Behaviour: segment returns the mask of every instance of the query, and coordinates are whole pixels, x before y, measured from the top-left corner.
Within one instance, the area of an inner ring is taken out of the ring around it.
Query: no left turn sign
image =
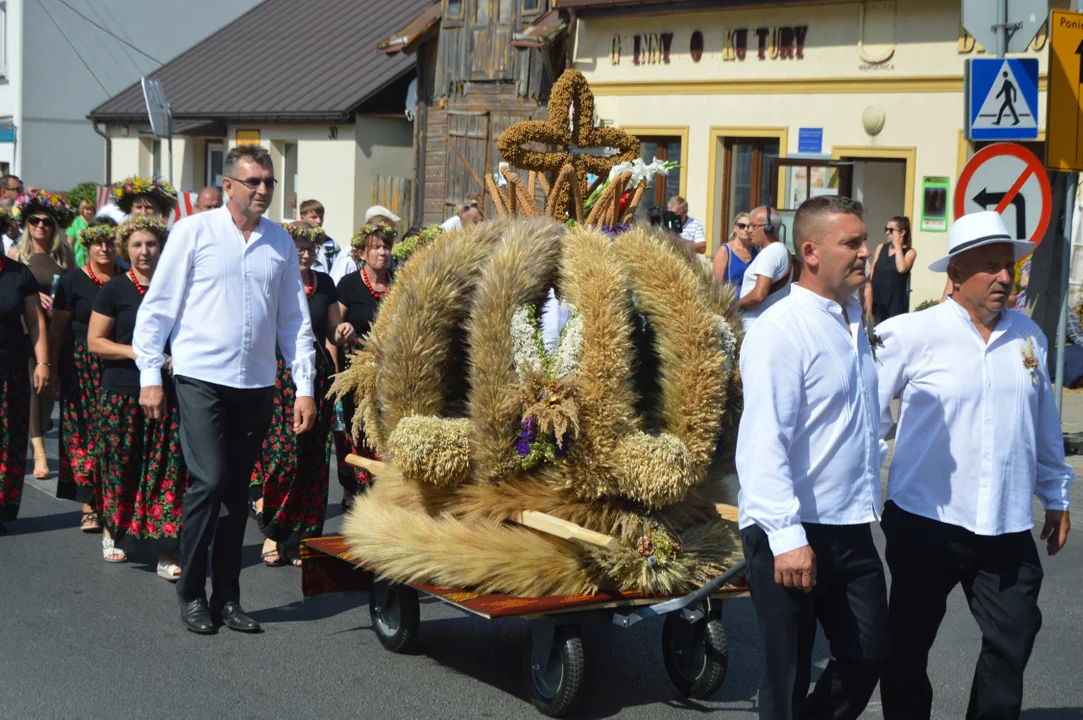
[[[954,214],[956,218],[966,214],[988,210],[994,210],[1001,214],[1009,231],[1018,239],[1038,244],[1044,236],[1050,221],[1052,207],[1050,183],[1042,161],[1022,146],[1011,143],[998,143],[983,148],[967,162],[957,184],[954,199]]]

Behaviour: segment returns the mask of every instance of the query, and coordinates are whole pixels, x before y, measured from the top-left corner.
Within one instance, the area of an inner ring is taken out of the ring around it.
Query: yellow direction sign
[[[1083,13],[1053,10],[1050,19],[1050,54],[1047,117],[1046,152],[1046,167],[1055,171],[1083,171],[1083,102],[1080,97],[1083,86]]]

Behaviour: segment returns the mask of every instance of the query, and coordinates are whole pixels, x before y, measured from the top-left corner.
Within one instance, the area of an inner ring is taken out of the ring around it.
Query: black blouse
[[[23,329],[23,321],[25,310],[25,298],[38,295],[38,284],[31,270],[25,265],[0,255],[0,370],[26,369],[29,355],[29,346],[28,339]]]
[[[116,277],[106,283],[100,290],[95,301],[93,311],[101,315],[114,319],[114,327],[108,338],[119,345],[132,345],[137,313],[143,297],[128,276],[124,274]],[[119,360],[105,359],[103,363],[102,388],[111,393],[137,396],[140,392],[140,374],[135,362],[129,359]],[[163,381],[168,380],[167,375],[163,371]],[[169,384],[162,382],[167,388]]]
[[[328,331],[334,329],[328,327],[328,310],[338,301],[338,297],[333,279],[328,275],[322,272],[313,271],[315,278],[315,287],[312,294],[308,298],[308,302],[314,339],[319,348],[324,348],[327,339]]]
[[[102,288],[80,268],[75,268],[61,276],[53,303],[53,309],[71,313],[70,331],[75,340],[83,344],[87,343],[87,333],[90,317],[96,299]]]
[[[374,297],[361,276],[359,270],[346,275],[339,281],[337,289],[338,301],[346,307],[346,313],[343,321],[348,322],[352,325],[358,338],[363,337],[369,330],[381,300]]]

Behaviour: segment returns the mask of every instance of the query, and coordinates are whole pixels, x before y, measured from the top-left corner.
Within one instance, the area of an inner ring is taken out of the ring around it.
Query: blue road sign
[[[975,58],[967,60],[965,79],[967,137],[972,140],[1036,140],[1038,136],[1038,59]]]

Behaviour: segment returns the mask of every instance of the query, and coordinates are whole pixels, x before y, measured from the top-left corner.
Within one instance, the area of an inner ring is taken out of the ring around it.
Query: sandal
[[[276,545],[273,549],[266,551],[261,554],[261,559],[266,566],[271,567],[280,567],[286,564],[286,562],[283,558],[284,553],[280,552],[280,548]],[[268,559],[272,557],[276,557],[274,561]]]
[[[35,466],[39,458],[44,458],[46,465],[45,469],[41,470],[36,467],[33,472],[33,476],[38,479],[43,479],[47,477],[49,473],[47,458],[47,454],[44,452],[39,453],[35,452],[34,454]]]
[[[289,547],[285,549],[285,561],[295,567],[301,567],[302,565],[299,549],[294,547]]]
[[[80,530],[85,533],[95,533],[101,531],[100,518],[99,514],[95,511],[85,513],[83,512],[80,523]]]
[[[164,563],[158,562],[156,572],[159,577],[174,583],[179,579],[182,569],[176,562],[170,562]]]
[[[0,537],[2,537],[8,535],[10,531],[2,524],[0,524]]]
[[[102,548],[103,558],[106,562],[113,563],[123,563],[127,561],[126,553],[122,550],[116,547],[113,538],[102,537]]]

